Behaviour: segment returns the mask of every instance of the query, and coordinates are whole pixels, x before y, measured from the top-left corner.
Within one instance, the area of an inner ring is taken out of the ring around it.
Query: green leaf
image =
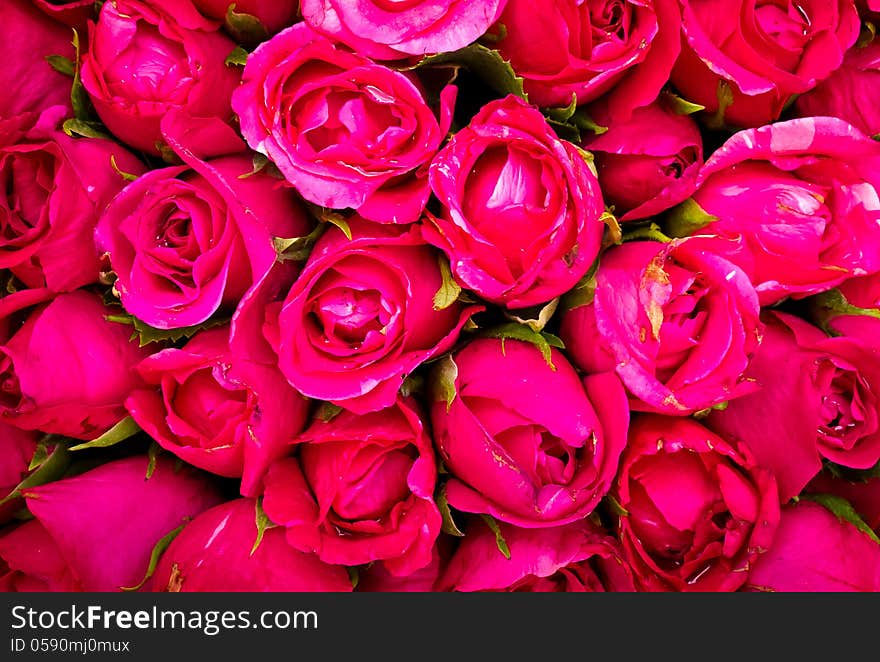
[[[693,198],[689,198],[672,209],[666,216],[664,224],[665,234],[674,238],[688,237],[705,227],[717,221],[718,217],[707,213]]]
[[[408,397],[423,392],[425,380],[421,375],[415,374],[409,374],[406,378],[400,388],[399,392],[402,397]]]
[[[75,118],[68,118],[62,125],[62,129],[68,136],[73,137],[101,138],[105,139],[110,137],[104,130],[106,128],[98,122],[82,120]]]
[[[130,182],[135,180],[139,177],[131,173],[125,172],[120,169],[116,161],[115,155],[111,155],[110,160],[111,166],[117,174],[121,176],[123,180]]]
[[[229,318],[216,318],[207,320],[199,324],[190,326],[170,329],[159,329],[151,326],[129,314],[124,313],[120,314],[104,316],[109,321],[131,325],[134,329],[131,339],[138,338],[140,348],[155,342],[177,342],[185,338],[190,338],[200,331],[221,326],[229,322]]]
[[[547,121],[548,125],[553,129],[559,139],[567,141],[576,144],[580,143],[582,139],[580,129],[573,125],[565,122],[561,122],[548,117]]]
[[[309,256],[315,244],[324,232],[327,226],[325,223],[318,223],[312,231],[306,236],[293,238],[273,238],[273,242],[277,255],[278,261],[305,261]]]
[[[464,534],[454,521],[450,508],[446,494],[446,484],[444,481],[439,489],[435,500],[442,518],[442,525],[441,530],[446,534],[457,537],[464,537]]]
[[[552,360],[551,344],[543,333],[539,333],[526,326],[516,322],[512,322],[485,331],[480,334],[482,337],[502,339],[502,353],[504,350],[504,342],[509,339],[521,341],[533,344],[541,353],[550,368],[554,371],[557,369]],[[555,341],[559,339],[554,337]]]
[[[145,479],[148,480],[152,477],[155,471],[159,454],[161,453],[162,448],[156,441],[152,441],[148,449],[148,464]]]
[[[408,70],[417,69],[428,66],[451,66],[456,68],[463,67],[478,77],[497,93],[503,96],[513,94],[527,101],[527,95],[523,87],[523,78],[517,76],[509,62],[505,60],[498,51],[477,43],[475,43],[456,51],[428,56],[417,63],[403,69]]]
[[[854,469],[833,463],[826,460],[824,463],[825,469],[833,476],[847,481],[851,483],[866,483],[872,480],[880,477],[880,461],[871,468],[862,470]]]
[[[106,448],[117,444],[128,439],[142,430],[132,417],[127,416],[120,421],[109,430],[94,440],[73,446],[68,450],[76,451],[94,448]]]
[[[433,308],[438,311],[445,309],[452,305],[457,301],[462,289],[453,278],[448,260],[443,255],[439,255],[438,260],[441,276],[441,283],[440,287],[433,297]]]
[[[573,114],[571,118],[570,123],[577,127],[581,131],[590,131],[597,135],[602,135],[608,131],[608,127],[597,124],[586,112],[583,108]]]
[[[72,43],[75,53],[73,82],[71,86],[71,90],[70,97],[75,119],[85,122],[93,122],[95,117],[90,100],[81,80],[80,70],[81,68],[81,53],[79,36],[77,30],[73,28],[73,36]]]
[[[558,349],[565,350],[565,345],[561,338],[553,334],[546,331],[540,333],[550,346]]]
[[[167,549],[171,543],[184,528],[186,524],[185,522],[161,538],[155,545],[152,550],[145,576],[137,585],[130,587],[119,587],[122,592],[132,592],[137,591],[142,588],[147,581],[151,578],[154,573],[162,555]]]
[[[246,179],[253,176],[262,171],[268,166],[270,162],[267,156],[261,153],[255,152],[252,159],[253,169],[251,171],[238,176],[238,179]]]
[[[56,71],[65,75],[73,77],[76,75],[76,66],[74,62],[65,56],[59,55],[50,55],[45,57],[46,60],[51,67]]]
[[[599,259],[597,258],[583,278],[567,293],[561,298],[561,306],[564,311],[569,311],[579,307],[592,304],[595,296],[595,292],[597,284],[596,280],[599,264]]]
[[[50,434],[42,441],[47,445],[54,445],[53,452],[36,468],[26,477],[5,497],[0,502],[0,506],[20,496],[25,490],[54,481],[62,477],[70,464],[71,459],[67,446],[60,438]]]
[[[261,497],[255,501],[255,522],[257,530],[257,536],[250,552],[250,556],[253,556],[261,543],[265,534],[265,531],[276,526],[268,517],[263,509],[262,504],[263,498]]]
[[[497,521],[490,515],[486,514],[480,514],[483,520],[494,534],[495,536],[497,548],[505,558],[509,560],[512,557],[507,543],[503,536]]]
[[[446,402],[446,410],[449,412],[457,394],[455,383],[458,377],[458,368],[451,355],[447,354],[437,362],[436,366],[432,374],[433,387],[435,400],[442,400]]]
[[[537,333],[542,332],[555,313],[560,303],[560,298],[558,297],[540,307],[536,306],[528,309],[517,311],[506,311],[505,315],[513,321],[527,326]]]
[[[236,4],[234,3],[229,5],[225,18],[225,25],[230,34],[238,41],[249,46],[255,46],[269,38],[269,34],[266,28],[257,17],[246,13],[239,13],[235,11]]]
[[[226,66],[245,66],[250,53],[240,46],[236,46],[227,57],[224,62]]]
[[[624,517],[629,516],[629,512],[625,509],[615,497],[611,495],[606,495],[605,499],[607,502],[611,513],[619,517]]]
[[[806,494],[799,498],[817,503],[823,506],[831,512],[842,522],[850,523],[876,543],[880,544],[880,539],[870,527],[847,500],[836,495],[824,494]]]
[[[690,115],[705,110],[705,106],[688,101],[670,91],[667,90],[662,93],[661,98],[664,105],[678,115]]]
[[[334,418],[343,411],[343,408],[330,402],[322,402],[315,414],[315,417],[323,422],[328,422]]]
[[[718,103],[718,110],[706,121],[706,125],[711,129],[716,130],[720,130],[726,127],[725,115],[728,108],[733,104],[734,100],[732,88],[728,82],[724,80],[719,80],[718,86],[716,92]]]
[[[833,289],[809,298],[809,314],[814,323],[830,335],[836,335],[829,325],[832,320],[840,316],[864,316],[880,319],[880,310],[862,308],[852,305],[838,289]]]

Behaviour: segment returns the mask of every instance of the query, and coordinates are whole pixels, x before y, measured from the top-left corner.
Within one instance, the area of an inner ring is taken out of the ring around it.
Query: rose
[[[358,54],[351,53],[300,23],[264,43],[248,58],[241,87],[233,95],[233,107],[240,116],[242,133],[253,148],[267,155],[305,198],[323,207],[357,209],[362,217],[379,222],[409,223],[418,220],[430,195],[424,167],[437,151],[450,127],[455,88],[447,87],[441,94],[439,123],[426,101],[415,76],[379,65]]]
[[[730,403],[726,410],[713,412],[708,419],[710,427],[727,438],[738,440],[748,445],[760,464],[775,472],[784,501],[794,496],[822,469],[822,458],[850,468],[869,469],[880,461],[880,355],[875,334],[870,338],[860,338],[854,335],[831,337],[799,318],[779,312],[769,312],[765,314],[766,328],[764,340],[746,375],[761,388],[756,393]]]
[[[112,158],[119,169],[140,175],[145,169],[135,157],[110,140],[87,138],[72,139],[59,128],[68,109],[57,106],[43,112],[34,124],[0,138],[0,181],[4,181],[4,194],[0,201],[0,268],[7,268],[28,287],[47,287],[54,291],[68,291],[97,281],[100,270],[99,256],[93,237],[99,214],[126,183],[110,162]]]
[[[148,357],[137,368],[149,388],[137,390],[126,399],[125,406],[135,421],[164,448],[190,464],[219,475],[242,478],[241,493],[252,497],[259,492],[262,478],[270,463],[289,452],[289,442],[304,426],[309,402],[291,388],[276,368],[248,362],[232,355],[228,346],[228,327],[199,332],[180,349],[170,348]]]
[[[541,106],[568,106],[574,96],[579,105],[601,98],[613,117],[625,120],[633,109],[646,105],[655,99],[668,80],[679,50],[680,11],[676,0],[602,0],[590,2],[571,0],[556,0],[542,4],[540,20],[536,20],[535,7],[526,0],[509,0],[497,24],[503,26],[502,37],[495,45],[519,76],[524,77],[524,87],[531,101]]]
[[[37,433],[30,431],[25,431],[0,422],[0,525],[5,524],[22,505],[20,499],[14,498],[6,501],[25,476],[29,473],[29,466],[36,450],[39,437]]]
[[[622,513],[618,518],[618,533],[625,559],[630,563],[640,589],[650,591],[733,591],[742,586],[747,577],[747,572],[760,553],[770,547],[779,519],[779,503],[776,484],[771,473],[759,466],[745,449],[733,447],[691,419],[646,415],[633,421],[613,493]]]
[[[824,291],[852,276],[876,272],[880,267],[880,256],[872,247],[880,243],[880,229],[876,220],[880,214],[880,146],[839,119],[819,117],[782,122],[736,134],[709,158],[698,179],[698,187],[692,202],[679,210],[672,222],[673,234],[709,234],[741,241],[741,249],[728,257],[746,271],[755,285],[762,305],[772,305],[788,295],[800,298],[808,294]]]
[[[868,276],[851,278],[842,283],[837,289],[850,305],[865,309],[880,309],[880,272],[876,272]]]
[[[769,551],[758,559],[749,575],[746,588],[757,591],[790,592],[838,592],[849,591],[872,592],[880,591],[880,546],[850,523],[841,520],[821,505],[807,501],[801,501],[795,505],[784,508],[775,541]]]
[[[6,533],[0,539],[0,558],[6,563],[6,572],[0,582],[5,588],[18,590],[113,591],[135,586],[145,577],[153,548],[159,540],[191,518],[220,501],[219,493],[202,475],[189,468],[176,468],[173,461],[160,457],[148,478],[148,460],[143,456],[114,461],[75,476],[25,490],[27,506],[36,519]]]
[[[392,406],[405,377],[420,364],[449,350],[468,318],[482,308],[454,303],[438,311],[432,302],[442,283],[437,254],[422,242],[418,227],[379,225],[355,217],[348,220],[352,239],[334,226],[320,238],[295,283],[266,287],[244,300],[233,322],[233,349],[264,361],[276,361],[289,383],[306,396],[329,401],[359,414]]]
[[[120,421],[125,415],[123,404],[126,397],[138,384],[135,367],[149,352],[131,339],[131,327],[105,319],[114,311],[103,304],[100,296],[83,291],[59,295],[52,301],[33,310],[19,329],[0,346],[0,420],[18,427],[65,435],[79,439],[93,439]]]
[[[365,415],[343,412],[327,421],[318,420],[297,439],[298,457],[278,460],[266,475],[263,506],[269,519],[285,527],[288,543],[299,550],[316,554],[326,563],[354,566],[381,560],[391,575],[406,576],[429,565],[442,522],[440,513],[433,499],[437,473],[431,442],[413,401],[402,399],[394,407]]]
[[[589,268],[599,251],[603,227],[600,218],[604,208],[598,182],[576,146],[558,139],[539,110],[512,96],[486,104],[465,129],[460,130],[432,161],[429,176],[431,187],[445,209],[439,217],[429,216],[431,224],[425,226],[426,238],[448,254],[457,281],[492,302],[516,309],[546,302],[572,288]]]
[[[587,371],[616,370],[632,396],[631,405],[634,409],[684,416],[743,395],[753,388],[742,376],[759,344],[761,329],[757,296],[746,275],[732,263],[707,249],[699,237],[665,243],[636,240],[608,250],[601,258],[592,302],[567,311],[562,319],[561,336],[574,364]]]
[[[614,207],[614,212],[622,222],[644,219],[664,211],[685,200],[695,189],[697,176],[703,163],[702,138],[697,123],[690,117],[678,114],[666,103],[659,101],[634,111],[629,121],[612,122],[608,131],[587,141],[585,145],[594,155],[599,180],[606,202]]]
[[[246,177],[253,169],[251,157],[240,154],[203,161],[167,131],[166,135],[185,158],[187,165],[153,170],[128,185],[103,214],[98,227],[98,241],[109,254],[111,264],[118,277],[115,285],[125,309],[148,324],[162,329],[192,326],[205,321],[219,310],[230,312],[252,284],[261,280],[275,262],[276,254],[271,237],[296,237],[308,234],[310,222],[291,192],[280,187],[276,179],[264,171]],[[244,149],[244,144],[225,126],[227,147]]]
[[[390,573],[384,564],[373,564],[359,570],[356,588],[357,592],[434,592],[438,579],[446,564],[451,553],[451,536],[440,536],[432,552],[431,561],[428,565],[405,576],[396,576]]]
[[[259,532],[256,523],[256,502],[252,499],[236,499],[208,509],[186,525],[163,554],[149,585],[153,591],[191,592],[240,592],[269,591],[302,592],[306,591],[337,592],[351,591],[352,586],[345,568],[326,565],[313,556],[298,551],[288,545],[280,528],[274,527]]]
[[[103,4],[97,24],[90,24],[88,50],[82,57],[82,82],[103,122],[116,137],[132,147],[159,156],[162,143],[160,119],[171,110],[182,108],[195,117],[216,117],[231,122],[230,97],[239,80],[239,72],[223,63],[236,44],[218,31],[218,24],[202,17],[188,0],[116,0]]]
[[[549,360],[534,346],[518,340],[477,339],[437,366],[433,381],[431,414],[437,448],[452,477],[445,486],[449,504],[462,511],[489,514],[501,521],[527,528],[540,528],[558,526],[584,518],[592,512],[611,485],[625,440],[629,414],[622,385],[613,373],[593,374],[581,380],[561,353],[552,349]]]
[[[685,0],[683,4],[682,26],[683,30],[682,52],[672,73],[672,82],[687,99],[705,106],[707,113],[717,113],[716,117],[733,126],[750,127],[759,126],[777,119],[792,96],[806,92],[840,66],[844,53],[858,39],[859,19],[853,0],[808,0],[782,5],[771,0]]]
[[[299,4],[296,0],[193,0],[196,7],[207,16],[219,20],[225,20],[229,9],[234,4],[234,14],[246,14],[258,19],[265,29],[270,33],[274,33],[293,24],[297,19]]]
[[[630,592],[635,590],[630,570],[623,560],[618,542],[585,519],[565,526],[542,529],[526,529],[500,524],[500,531],[511,557],[506,558],[499,551],[495,534],[482,522],[470,526],[450,562],[440,584],[442,590],[464,591],[557,592],[602,592],[607,591]]]
[[[353,3],[342,0],[301,0],[301,13],[306,23],[311,27],[347,45],[357,52],[374,59],[386,60],[402,58],[408,54],[415,55],[455,51],[478,39],[498,17],[507,0],[442,0],[435,2],[416,0],[405,2],[386,2],[382,0],[369,0]]]

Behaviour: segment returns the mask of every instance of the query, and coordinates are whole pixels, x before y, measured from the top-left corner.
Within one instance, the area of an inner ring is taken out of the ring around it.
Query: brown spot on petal
[[[177,563],[173,563],[172,566],[168,584],[165,590],[167,592],[180,592],[184,579]]]

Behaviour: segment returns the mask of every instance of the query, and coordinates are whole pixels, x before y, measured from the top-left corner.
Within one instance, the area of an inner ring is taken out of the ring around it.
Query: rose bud
[[[585,2],[574,0],[553,0],[542,4],[540,20],[536,20],[535,7],[527,0],[509,0],[497,24],[503,27],[503,37],[494,45],[522,79],[530,101],[540,106],[567,107],[575,96],[578,106],[600,98],[615,119],[626,120],[632,110],[652,103],[668,80],[680,48],[680,11],[676,0],[604,0]]]
[[[755,127],[777,120],[792,96],[809,91],[840,66],[845,52],[859,38],[860,22],[853,0],[801,0],[797,3],[781,5],[773,2],[748,2],[744,0],[682,0],[682,52],[672,73],[671,82],[687,100],[703,105],[716,122],[736,127]]]
[[[618,542],[600,530],[586,519],[565,526],[541,529],[526,529],[499,523],[499,528],[509,553],[509,559],[500,552],[495,534],[482,522],[475,522],[470,526],[450,562],[440,584],[440,589],[465,592],[485,591],[532,592],[631,592],[635,590],[631,572],[623,560]]]
[[[134,391],[125,402],[127,410],[144,431],[164,448],[189,464],[222,476],[242,478],[241,493],[252,497],[260,492],[261,479],[270,463],[289,452],[289,443],[303,427],[308,413],[308,401],[292,389],[276,367],[249,362],[231,354],[228,344],[229,329],[225,327],[199,332],[180,349],[170,348],[148,357],[137,368],[148,388]]]
[[[826,470],[815,477],[804,490],[807,494],[832,495],[848,501],[869,527],[876,532],[880,533],[880,476],[865,478],[859,477],[857,471],[852,479],[844,476],[838,477]]]
[[[673,207],[691,195],[696,187],[696,179],[703,162],[702,138],[697,124],[690,116],[678,114],[659,101],[636,110],[628,121],[612,122],[608,131],[586,142],[585,146],[594,154],[599,180],[606,202],[614,207],[614,211],[621,222],[645,219]]]
[[[90,23],[88,51],[82,57],[82,82],[104,124],[117,138],[136,149],[157,156],[163,141],[159,122],[171,109],[182,108],[195,117],[217,117],[225,121],[232,121],[230,102],[232,92],[239,82],[239,72],[224,62],[236,44],[218,30],[220,25],[201,16],[189,0],[116,0],[103,4],[97,24]]]
[[[150,351],[131,339],[131,327],[105,319],[114,311],[104,306],[99,295],[79,291],[59,295],[52,301],[33,310],[22,327],[0,347],[0,420],[23,429],[35,429],[85,440],[96,438],[125,417],[124,399],[140,384],[134,368]]]
[[[734,591],[742,586],[755,559],[771,545],[779,519],[779,502],[776,484],[771,473],[759,466],[745,448],[735,448],[691,419],[647,415],[634,419],[613,494],[621,510],[618,520],[618,534],[626,560],[631,564],[639,589],[647,591]]]
[[[106,592],[134,587],[145,578],[154,547],[164,537],[204,510],[220,502],[219,492],[203,476],[192,469],[175,467],[174,461],[159,457],[150,475],[146,456],[114,461],[73,477],[27,489],[24,493],[28,507],[36,518],[0,537],[0,557],[7,566],[6,574],[0,578],[0,585],[16,590],[74,590]]]
[[[750,392],[753,386],[742,377],[761,339],[757,296],[746,275],[727,259],[706,250],[698,238],[669,242],[633,241],[611,249],[602,256],[597,275],[593,302],[568,310],[562,319],[561,335],[573,363],[588,372],[616,370],[632,396],[631,405],[636,410],[685,416]]]
[[[270,33],[275,33],[297,22],[299,4],[298,0],[192,0],[200,12],[209,17],[221,21],[225,19],[230,8],[234,5],[233,10],[235,14],[246,14],[258,19],[264,28]]]
[[[623,387],[613,373],[593,374],[581,380],[560,351],[551,350],[549,362],[535,346],[517,340],[477,339],[440,364],[433,376],[433,402],[431,411],[435,442],[442,458],[452,477],[445,487],[449,504],[461,511],[493,515],[498,520],[526,528],[541,528],[559,526],[588,516],[610,488],[624,444],[629,415]]]
[[[182,148],[188,164],[153,170],[127,186],[108,208],[100,220],[97,235],[99,244],[109,253],[110,262],[119,279],[114,283],[125,309],[151,326],[166,329],[200,324],[219,311],[230,314],[246,291],[255,283],[263,279],[277,259],[272,237],[300,237],[308,234],[311,223],[292,191],[281,187],[277,179],[263,171],[242,178],[254,169],[251,157],[241,154],[204,161]],[[230,145],[244,147],[239,138],[229,135]]]
[[[774,543],[767,553],[760,556],[749,575],[746,588],[754,591],[787,592],[880,592],[880,544],[852,524],[841,519],[821,505],[804,500],[794,505],[784,508]]]
[[[699,176],[693,203],[687,203],[671,221],[673,234],[713,235],[741,241],[741,249],[729,257],[751,277],[763,306],[775,304],[787,296],[798,298],[829,289],[850,277],[880,271],[880,254],[870,248],[880,241],[880,228],[876,219],[880,209],[880,146],[839,119],[819,117],[782,122],[736,134],[709,158]]]
[[[425,228],[426,239],[447,252],[457,281],[489,301],[511,308],[523,308],[549,301],[572,288],[588,270],[599,250],[604,224],[600,219],[604,209],[599,183],[578,148],[557,138],[540,112],[513,95],[484,105],[466,128],[458,132],[431,163],[429,179],[433,190],[445,209],[440,217],[430,216]]]
[[[418,227],[379,225],[355,217],[348,220],[352,239],[333,226],[317,242],[302,272],[293,284],[245,298],[233,322],[233,349],[249,356],[262,356],[275,351],[279,368],[293,387],[308,397],[329,401],[356,413],[366,413],[393,405],[405,377],[422,363],[451,349],[465,323],[481,307],[466,307],[457,302],[438,310],[432,302],[443,281],[435,250],[423,243]]]
[[[5,524],[24,503],[19,499],[15,498],[5,501],[29,472],[29,467],[41,435],[35,432],[22,430],[4,423],[0,423],[0,525]]]
[[[150,583],[151,591],[191,592],[350,592],[353,586],[344,567],[325,565],[314,556],[300,552],[288,545],[281,528],[272,526],[259,533],[256,521],[256,501],[252,499],[236,499],[211,508],[186,525],[163,554]]]
[[[126,182],[116,169],[134,174],[144,173],[144,166],[121,146],[109,140],[89,138],[73,139],[64,133],[60,126],[68,110],[58,105],[43,112],[34,125],[0,140],[0,180],[5,181],[5,195],[0,196],[0,222],[4,231],[0,237],[0,268],[7,268],[29,288],[46,287],[56,292],[73,290],[97,281],[100,274],[99,254],[95,246],[94,235],[99,215]]]
[[[384,60],[400,59],[407,56],[456,51],[477,40],[495,22],[507,0],[410,0],[406,2],[388,2],[384,0],[366,0],[354,3],[347,0],[300,0],[301,13],[308,26],[348,46],[354,51],[373,59]]]
[[[389,573],[396,576],[406,576],[432,563],[432,551],[441,529],[441,515],[433,499],[437,476],[433,447],[413,401],[402,399],[392,408],[364,415],[342,412],[327,421],[318,420],[296,440],[299,456],[278,460],[266,475],[263,507],[270,520],[285,527],[288,543],[303,552],[314,553],[325,563],[353,566],[381,560]]]
[[[725,410],[712,412],[708,420],[710,427],[724,437],[746,443],[762,466],[775,472],[783,501],[793,497],[821,470],[823,458],[840,465],[855,469],[869,469],[880,461],[880,355],[876,332],[870,339],[851,336],[829,337],[819,329],[793,315],[768,311],[764,317],[766,326],[764,339],[746,375],[761,388],[753,394],[731,403]]]
[[[241,131],[251,147],[269,157],[293,186],[309,201],[328,208],[355,208],[361,216],[375,222],[408,223],[418,220],[430,195],[425,168],[444,140],[450,126],[455,87],[447,87],[441,94],[438,122],[414,76],[376,64],[361,55],[350,52],[300,23],[264,43],[248,59],[241,87],[235,93],[232,105],[241,118]]]

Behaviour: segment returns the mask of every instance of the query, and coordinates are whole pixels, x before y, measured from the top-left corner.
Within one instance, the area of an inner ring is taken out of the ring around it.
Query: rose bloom
[[[455,51],[477,40],[498,17],[507,0],[412,0],[405,2],[387,2],[383,0],[368,0],[353,3],[346,0],[300,0],[301,14],[309,26],[348,46],[353,50],[373,59],[384,60],[398,59],[406,56]]]
[[[599,184],[581,152],[572,144],[558,139],[538,110],[512,95],[485,105],[466,128],[459,131],[431,162],[429,183],[444,209],[439,216],[430,215],[424,236],[448,255],[456,281],[491,302],[511,308],[521,308],[546,302],[572,288],[586,273],[598,253],[604,227],[600,217],[605,209]]]
[[[185,592],[351,592],[352,585],[345,567],[325,565],[313,555],[302,553],[288,545],[281,527],[270,527],[263,532],[260,541],[256,521],[256,501],[252,499],[235,499],[207,510],[188,523],[163,554],[149,585],[152,591]]]
[[[308,401],[294,390],[275,367],[244,361],[230,352],[228,343],[229,329],[225,327],[198,332],[180,349],[170,348],[148,357],[137,368],[147,387],[134,392],[126,399],[125,406],[136,422],[165,449],[192,465],[222,476],[242,478],[241,493],[250,497],[260,492],[262,477],[271,463],[288,452],[290,441],[304,426],[308,411]]]
[[[798,298],[829,289],[850,277],[876,272],[880,267],[880,254],[871,247],[880,243],[880,225],[876,222],[880,209],[880,144],[868,138],[846,123],[835,118],[817,117],[782,122],[736,134],[709,158],[699,177],[694,200],[705,213],[689,224],[687,219],[679,223],[683,233],[718,236],[740,242],[742,248],[727,255],[747,273],[754,284],[762,305],[773,305],[789,295]]]
[[[776,120],[792,97],[812,89],[841,65],[845,52],[858,38],[860,23],[854,0],[801,0],[796,3],[779,3],[769,0],[682,0],[682,52],[672,73],[671,82],[688,100],[705,106],[707,113],[718,113],[721,101],[728,104],[721,119],[728,125],[738,127],[756,127]]]
[[[547,528],[577,521],[590,514],[610,487],[624,446],[629,413],[623,388],[614,373],[594,374],[581,379],[559,351],[551,350],[552,367],[536,347],[517,340],[477,339],[452,355],[454,382],[444,385],[440,367],[434,374],[431,412],[435,443],[452,477],[445,487],[449,504],[461,511],[490,514],[498,520],[526,528]]]
[[[509,0],[497,24],[503,27],[503,37],[494,45],[524,80],[524,88],[531,102],[541,106],[567,107],[575,96],[579,105],[600,99],[612,117],[625,120],[633,109],[647,105],[654,100],[668,80],[680,48],[680,11],[676,0],[602,0],[586,2],[575,0],[552,0],[542,3],[540,16],[536,16],[535,6],[527,0]]]
[[[734,591],[743,585],[756,558],[771,545],[779,519],[779,503],[776,484],[771,473],[758,465],[745,449],[733,447],[691,419],[646,415],[633,422],[613,493],[623,512],[618,518],[618,533],[626,559],[631,565],[640,589],[648,591]]]
[[[442,524],[440,512],[433,499],[437,476],[433,447],[413,400],[401,399],[394,407],[364,415],[342,412],[327,421],[318,420],[295,441],[299,456],[278,460],[266,476],[263,506],[270,520],[285,527],[288,543],[301,551],[314,553],[326,563],[354,566],[380,560],[391,575],[406,576],[432,563],[432,551]]]
[[[193,0],[196,7],[207,16],[219,20],[224,20],[230,7],[234,5],[233,11],[237,14],[247,14],[258,19],[268,32],[274,33],[296,22],[300,2],[296,0]]]
[[[82,58],[82,82],[100,118],[115,137],[138,150],[158,156],[163,142],[159,122],[170,109],[181,108],[196,117],[217,117],[231,122],[230,97],[239,80],[239,72],[224,63],[236,44],[219,31],[219,24],[203,17],[188,0],[115,0],[103,4],[97,24],[90,22],[88,48]]]
[[[634,409],[683,416],[742,395],[753,390],[743,375],[760,342],[759,307],[755,291],[745,274],[730,261],[706,248],[701,237],[670,242],[634,241],[609,249],[601,258],[592,302],[565,312],[560,333],[573,363],[586,371],[616,370],[632,396],[631,405]]]
[[[436,153],[450,128],[455,87],[448,87],[441,93],[439,120],[427,103],[415,76],[379,65],[358,54],[352,53],[300,23],[264,43],[248,58],[242,85],[235,93],[232,104],[241,119],[241,131],[253,149],[267,155],[304,197],[315,204],[337,209],[354,208],[366,219],[378,222],[409,223],[419,219],[430,194],[424,167]]]

